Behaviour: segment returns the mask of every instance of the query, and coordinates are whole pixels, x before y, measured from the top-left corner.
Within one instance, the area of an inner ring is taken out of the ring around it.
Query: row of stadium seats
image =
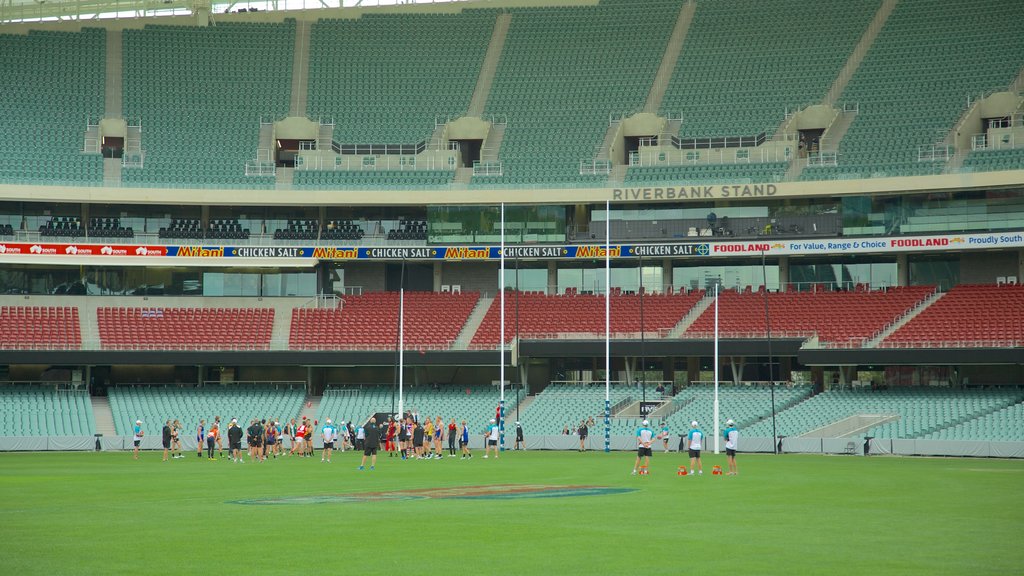
[[[812,396],[810,386],[776,386],[777,432],[785,437],[802,435],[855,414],[893,414],[899,419],[871,428],[865,434],[880,438],[915,438],[949,440],[1024,441],[1024,392],[1016,388],[973,390],[915,387],[880,390],[832,390]],[[273,418],[286,421],[299,415],[305,395],[302,387],[238,384],[223,386],[114,386],[109,392],[111,410],[117,434],[130,436],[135,419],[143,420],[145,430],[156,433],[166,420],[180,419],[185,428],[182,435],[190,435],[201,418],[212,424],[214,415],[221,415],[224,426],[233,416],[246,423],[252,418]],[[86,392],[58,390],[52,385],[11,384],[0,387],[0,436],[39,436],[92,435],[96,429],[89,396]],[[599,437],[603,429],[605,387],[553,382],[518,417],[531,434],[560,434],[566,425],[574,435],[580,422],[594,417],[591,436]],[[441,415],[446,425],[451,418],[468,421],[474,427],[495,409],[498,395],[493,387],[463,387],[446,385],[406,387],[404,401],[405,409],[417,411],[422,417]],[[735,419],[745,435],[759,437],[772,435],[769,389],[755,385],[719,387],[720,417]],[[377,412],[390,412],[394,401],[392,386],[369,386],[328,390],[322,398],[316,418],[340,421],[359,420]],[[689,421],[696,420],[707,432],[713,428],[713,388],[694,385],[682,389],[671,401],[678,406],[669,418],[653,422],[656,429],[666,425],[675,438],[689,428]],[[641,399],[635,387],[618,385],[611,388],[611,403]],[[630,435],[638,419],[612,418],[612,435]],[[506,420],[511,423],[516,417],[516,394],[506,391]]]
[[[344,297],[342,307],[335,309],[312,309],[298,308],[293,310],[289,341],[291,349],[310,350],[357,348],[393,349],[398,341],[399,294],[395,292],[382,292]],[[406,292],[404,302],[404,341],[407,349],[448,349],[455,341],[481,296],[474,292],[456,293]]]
[[[305,396],[304,388],[273,387],[268,385],[233,384],[226,386],[116,386],[109,389],[110,408],[117,434],[131,436],[135,420],[142,420],[150,434],[158,433],[166,420],[179,419],[185,428],[180,436],[194,438],[200,418],[207,420],[207,430],[217,415],[221,416],[222,434],[226,448],[226,427],[231,418],[238,418],[244,429],[252,418],[269,418],[278,419],[283,423],[299,415]]]
[[[0,386],[0,436],[61,436],[74,435],[78,436],[93,435],[95,431],[95,422],[88,393],[80,391],[57,390],[54,385],[35,385],[15,384]]]
[[[493,387],[468,387],[448,385],[428,386],[404,386],[404,410],[417,412],[422,419],[441,416],[446,427],[453,417],[459,425],[465,419],[472,433],[476,433],[483,423],[482,419],[495,412],[499,395]],[[375,413],[397,410],[397,393],[391,386],[366,386],[328,389],[322,397],[316,418],[321,421],[331,418],[337,421],[359,421]],[[516,394],[506,390],[506,415],[512,414],[516,406]]]
[[[986,342],[1004,342],[1010,346],[1021,346],[1024,341],[1024,285],[1008,284],[999,286],[987,285],[959,285],[954,287],[882,342],[881,346],[933,346],[937,343],[947,343],[954,346],[966,342],[970,345],[979,345]]]
[[[905,312],[935,292],[935,286],[914,286],[910,287],[896,287],[878,291],[830,292],[776,292],[767,295],[772,334],[777,336],[817,334],[821,341],[856,345],[880,331]],[[719,332],[724,337],[762,337],[767,334],[765,295],[761,293],[741,293],[734,290],[721,292],[719,306]],[[685,336],[698,337],[714,334],[714,310],[710,307],[686,331]]]
[[[598,295],[549,295],[527,292],[515,297],[514,293],[504,299],[506,319],[515,317],[518,309],[518,321],[505,323],[505,342],[511,341],[517,332],[525,338],[547,338],[570,337],[574,334],[583,339],[592,338],[605,332],[605,297]],[[649,294],[643,296],[644,318],[643,331],[667,334],[705,294],[702,290],[683,294]],[[638,335],[641,330],[640,317],[640,295],[628,295],[619,293],[611,297],[611,333]],[[472,341],[474,347],[493,348],[499,344],[501,306],[499,298],[494,298]]]
[[[98,308],[99,341],[104,349],[269,349],[275,310],[271,308],[179,308],[154,306],[142,308]],[[877,290],[768,293],[772,334],[781,338],[818,335],[819,341],[857,347],[915,308],[936,292],[930,285]],[[884,347],[985,346],[1019,346],[1024,339],[1024,285],[959,285],[919,311],[880,344]],[[292,309],[288,347],[298,350],[349,349],[392,349],[397,342],[398,292],[380,292],[346,297],[338,309]],[[509,293],[505,303],[507,320],[505,328],[506,343],[517,333],[526,338],[594,338],[604,333],[604,297],[590,294],[547,295],[531,292]],[[481,298],[478,293],[407,292],[405,298],[405,342],[407,349],[447,349],[455,342]],[[82,339],[78,307],[0,306],[0,347],[11,349],[79,349]],[[766,334],[763,293],[728,291],[721,292],[719,331],[723,338],[760,338]],[[644,329],[648,337],[665,337],[705,296],[703,290],[677,294],[647,294],[643,296]],[[614,337],[637,337],[640,331],[641,295],[614,292],[611,299],[611,330]],[[500,299],[494,297],[470,342],[473,349],[490,349],[499,345]],[[713,308],[707,307],[684,332],[682,338],[709,338],[713,332]]]

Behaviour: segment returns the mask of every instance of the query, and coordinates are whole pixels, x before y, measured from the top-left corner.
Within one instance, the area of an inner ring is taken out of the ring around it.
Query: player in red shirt
[[[387,451],[389,457],[393,457],[395,454],[395,438],[397,434],[397,426],[394,417],[389,417],[388,425],[386,430],[385,443],[385,451]]]

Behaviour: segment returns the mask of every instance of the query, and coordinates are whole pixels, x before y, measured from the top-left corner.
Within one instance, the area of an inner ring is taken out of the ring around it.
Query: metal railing
[[[609,160],[580,160],[579,167],[579,175],[606,175],[611,173],[612,167],[612,162]]]
[[[918,162],[935,161],[948,161],[952,156],[954,152],[953,146],[946,144],[937,144],[918,146]]]

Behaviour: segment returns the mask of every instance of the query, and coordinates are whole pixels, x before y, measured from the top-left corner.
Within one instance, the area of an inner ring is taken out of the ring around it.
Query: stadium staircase
[[[305,117],[307,108],[308,92],[309,64],[310,26],[308,21],[299,20],[296,24],[294,56],[293,60],[290,102],[290,117]]]
[[[652,85],[643,109],[646,113],[658,113],[668,85],[676,65],[696,10],[696,1],[688,0],[681,8],[676,22]]]
[[[121,30],[107,30],[106,39],[105,100],[105,118],[122,118],[122,37]]]
[[[864,345],[865,348],[875,348],[880,343],[913,319],[919,314],[942,297],[944,293],[937,291],[920,302],[891,324],[869,339]]]
[[[98,299],[86,298],[88,299],[81,299],[78,306],[79,312],[79,318],[82,342],[82,349],[87,350],[99,350],[102,348],[100,339],[97,316]]]
[[[485,317],[489,309],[494,298],[492,297],[481,296],[455,341],[452,348],[456,350],[467,350],[469,345]]]
[[[108,397],[92,396],[91,403],[95,423],[96,433],[105,436],[113,436],[117,434],[110,404]]]
[[[322,396],[317,396],[307,395],[304,401],[299,416],[299,420],[303,417],[309,418],[311,420],[316,418],[321,404]]]
[[[706,294],[703,298],[695,304],[691,310],[679,321],[668,334],[668,338],[673,339],[681,337],[690,327],[714,302],[714,294]]]
[[[482,115],[489,96],[499,61],[502,53],[512,17],[511,13],[506,12],[497,16],[491,37],[471,99],[466,116],[477,117]]]

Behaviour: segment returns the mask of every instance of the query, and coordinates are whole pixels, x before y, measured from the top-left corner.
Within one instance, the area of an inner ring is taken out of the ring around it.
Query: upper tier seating
[[[38,385],[15,384],[0,386],[0,436],[92,436],[95,432],[95,422],[88,393],[84,391],[57,390],[54,385]]]
[[[398,338],[399,292],[377,292],[344,297],[342,306],[336,309],[312,309],[298,308],[293,310],[289,346],[297,350],[352,349],[396,349]],[[404,349],[448,349],[458,336],[479,299],[479,294],[474,292],[458,293],[406,292],[404,304]]]
[[[38,230],[41,238],[77,238],[84,235],[80,219],[77,217],[68,216],[66,217],[56,216],[47,221],[42,225],[40,225]]]
[[[95,238],[118,238],[127,239],[134,238],[135,233],[132,227],[123,227],[119,217],[90,217],[87,231],[89,236]]]
[[[1013,347],[1024,346],[1024,285],[991,285],[957,285],[883,341],[879,346],[886,347],[988,346]]]
[[[203,387],[154,385],[116,386],[109,388],[110,406],[117,434],[131,436],[135,420],[142,420],[147,435],[158,436],[166,420],[180,420],[184,428],[179,436],[193,447],[199,420],[205,418],[207,431],[217,415],[221,416],[223,446],[227,447],[227,426],[232,418],[237,418],[244,431],[252,418],[277,419],[282,424],[299,415],[306,394],[301,385],[294,388],[247,384],[227,384],[222,386],[208,385]]]
[[[842,102],[859,104],[859,112],[840,144],[839,167],[808,167],[801,175],[802,180],[933,174],[941,173],[945,161],[918,161],[918,148],[941,142],[963,114],[966,95],[978,95],[994,90],[1005,90],[1018,73],[1024,48],[1024,35],[1020,34],[1020,1],[1000,0],[965,2],[961,0],[900,0],[841,97]]]
[[[579,175],[579,162],[592,160],[608,129],[610,114],[635,111],[642,108],[656,73],[681,5],[678,0],[651,0],[640,10],[632,0],[604,0],[596,6],[534,8],[513,8],[511,22],[486,108],[486,114],[506,117],[508,122],[500,152],[503,169],[502,177],[473,177],[474,185],[484,187],[493,184],[523,184],[553,182],[603,183],[607,176]],[[642,31],[642,41],[637,41],[636,31]]]
[[[103,159],[99,153],[82,154],[87,119],[97,120],[103,116],[105,95],[106,30],[85,27],[81,32],[31,31],[27,34],[0,34],[0,116],[3,122],[3,137],[0,141],[0,182],[11,184],[33,184],[65,182],[81,185],[99,185],[103,178]]]
[[[849,345],[859,345],[936,290],[931,286],[896,287],[875,291],[860,291],[776,292],[768,295],[772,335],[778,337],[805,337],[816,333],[821,341]],[[719,330],[722,338],[763,337],[766,333],[764,293],[739,293],[733,290],[725,290],[720,294],[719,313]],[[712,305],[687,330],[683,337],[709,337],[714,332],[714,309]]]
[[[53,349],[57,350],[80,349],[82,341],[78,307],[6,306],[1,306],[0,311],[0,349]]]
[[[269,350],[275,310],[271,308],[185,308],[160,307],[140,308],[117,308],[99,307],[97,313],[100,339],[103,349],[131,350]]]
[[[518,324],[518,331],[522,338],[556,338],[560,335],[578,334],[582,338],[594,338],[605,333],[605,300],[603,295],[546,295],[541,293],[523,292],[519,294],[518,311],[518,323],[515,319],[517,308],[515,292],[508,292],[505,299],[505,342],[515,337]],[[644,331],[663,335],[673,328],[704,295],[703,291],[695,291],[687,294],[647,294],[643,295],[644,319]],[[610,309],[611,333],[615,335],[640,337],[640,296],[617,293],[613,290]],[[495,348],[499,342],[500,318],[500,299],[496,297],[472,340],[473,348]]]
[[[123,33],[123,105],[125,118],[142,121],[142,147],[146,152],[144,168],[124,168],[121,178],[126,185],[270,187],[275,183],[273,177],[245,177],[245,163],[256,158],[261,118],[272,121],[285,117],[289,110],[296,22],[288,20],[283,23],[221,23],[208,27],[178,26],[147,26],[142,29],[126,29]]]
[[[731,0],[727,2],[699,2],[661,106],[662,114],[683,113],[680,135],[684,137],[722,137],[753,136],[764,132],[771,136],[782,121],[786,110],[817,102],[823,98],[880,5],[881,0],[854,0],[840,4],[829,2],[807,2],[803,0],[775,0],[768,10],[761,0]]]
[[[963,167],[979,171],[1008,170],[1019,170],[1024,169],[1024,146],[1014,149],[1006,149],[984,150],[972,151],[964,161]]]
[[[308,114],[310,118],[334,119],[334,140],[343,144],[413,144],[430,140],[437,116],[462,115],[467,110],[495,22],[496,10],[467,10],[457,14],[369,14],[356,19],[323,19],[312,24],[309,51]],[[364,172],[316,172],[296,171],[297,183],[307,186],[334,187],[354,184],[346,179],[363,176]],[[449,180],[452,172],[442,172]],[[401,177],[384,173],[382,177]]]

